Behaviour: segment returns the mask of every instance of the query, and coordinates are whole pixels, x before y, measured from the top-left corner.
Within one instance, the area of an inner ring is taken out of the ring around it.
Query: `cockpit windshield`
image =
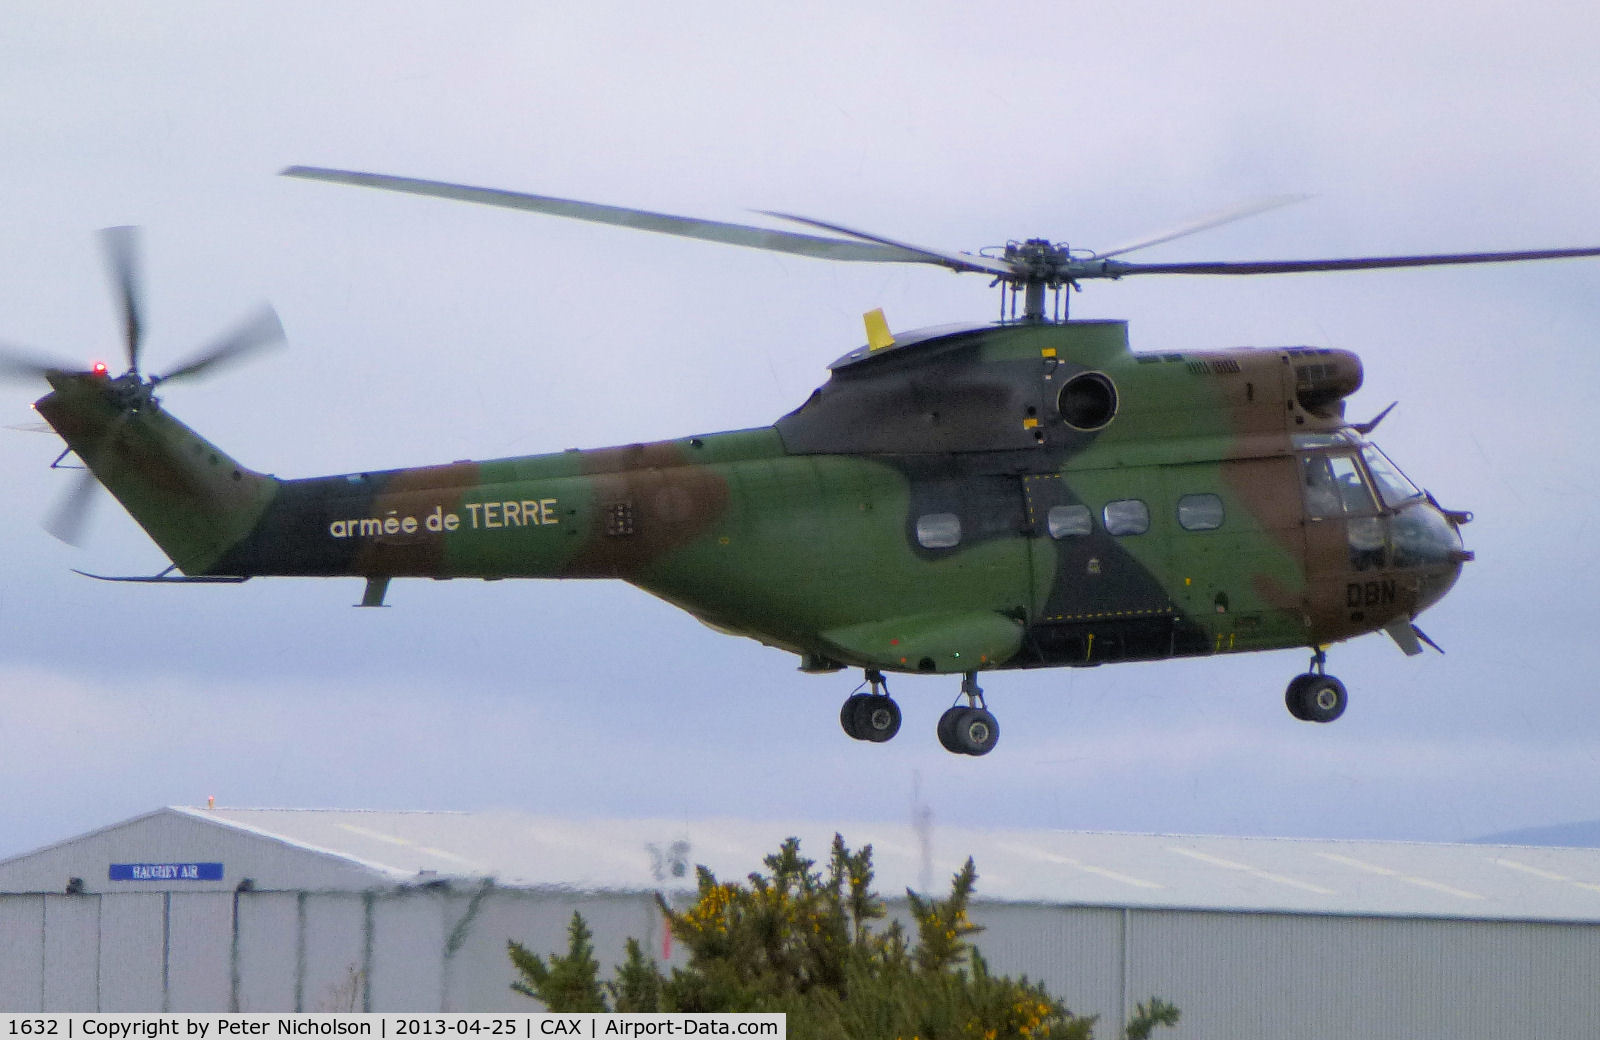
[[[1385,506],[1392,508],[1422,496],[1422,492],[1374,445],[1366,443],[1360,451]]]
[[[1316,543],[1322,553],[1336,552],[1337,539],[1347,543],[1347,567],[1351,573],[1409,568],[1450,568],[1448,581],[1452,581],[1465,555],[1456,522],[1446,515],[1375,446],[1349,433],[1296,436],[1305,514],[1308,520],[1308,545]]]

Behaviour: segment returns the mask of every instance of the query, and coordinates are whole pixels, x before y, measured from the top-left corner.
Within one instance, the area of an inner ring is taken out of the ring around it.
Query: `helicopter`
[[[809,228],[802,233],[395,175],[294,165],[281,172],[294,178],[472,202],[833,261],[927,264],[988,277],[1002,290],[999,320],[892,333],[880,311],[866,314],[866,342],[832,362],[827,382],[770,426],[596,449],[286,480],[249,469],[168,413],[155,390],[280,342],[283,327],[268,307],[160,377],[142,374],[138,260],[133,228],[101,233],[122,314],[127,371],[76,370],[10,350],[0,355],[0,374],[44,379],[52,389],[34,407],[86,472],[46,527],[72,541],[90,491],[103,484],[172,561],[159,575],[89,577],[147,583],[235,583],[266,576],[358,577],[365,581],[361,607],[382,606],[393,578],[618,578],[681,608],[712,628],[794,653],[806,674],[858,669],[864,678],[841,706],[840,725],[851,739],[882,744],[900,731],[902,712],[887,688],[890,673],[959,676],[958,694],[935,728],[948,752],[981,757],[996,747],[1000,728],[978,682],[981,673],[1306,648],[1311,662],[1285,689],[1286,708],[1298,720],[1328,724],[1345,712],[1349,691],[1325,666],[1330,645],[1383,631],[1410,657],[1434,645],[1415,622],[1448,593],[1473,555],[1460,536],[1472,514],[1445,508],[1387,457],[1370,436],[1389,409],[1365,424],[1347,420],[1344,402],[1364,381],[1360,357],[1348,350],[1311,346],[1135,353],[1125,321],[1071,319],[1062,301],[1088,281],[1155,274],[1224,276],[1376,269],[1600,256],[1600,248],[1273,261],[1136,263],[1123,255],[1284,203],[1278,198],[1100,254],[1035,237],[977,253],[939,251],[805,216],[765,214]]]

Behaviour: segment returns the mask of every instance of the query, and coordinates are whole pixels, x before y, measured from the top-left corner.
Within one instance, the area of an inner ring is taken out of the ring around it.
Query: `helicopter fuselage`
[[[389,578],[618,578],[653,593],[713,626],[800,654],[803,668],[946,673],[1143,660],[1325,644],[1409,622],[1451,588],[1465,559],[1457,524],[1343,419],[1343,399],[1361,384],[1360,360],[1344,350],[1262,347],[1158,354],[1129,352],[1124,322],[992,324],[907,334],[891,346],[846,354],[807,403],[769,427],[594,450],[285,481],[244,469],[151,402],[129,413],[99,381],[63,373],[37,407],[188,576],[358,576],[385,587]]]

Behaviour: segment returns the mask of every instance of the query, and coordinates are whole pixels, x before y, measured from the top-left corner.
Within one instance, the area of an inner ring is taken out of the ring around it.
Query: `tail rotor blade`
[[[45,530],[64,543],[74,546],[81,546],[100,482],[85,468],[44,522]]]
[[[43,377],[50,372],[62,370],[61,366],[50,362],[26,352],[12,348],[8,345],[0,344],[0,378],[32,380]]]
[[[81,546],[100,483],[86,463],[76,480],[57,504],[43,525],[50,534],[69,545]],[[88,452],[78,452],[80,459],[90,456],[102,458],[118,439],[129,414],[125,412],[111,423],[95,446]]]
[[[238,326],[209,345],[196,356],[174,368],[158,379],[163,382],[192,377],[222,363],[234,361],[260,350],[280,344],[285,340],[284,330],[274,310],[266,305]]]
[[[122,312],[126,352],[131,370],[137,371],[142,337],[141,301],[142,297],[138,248],[138,228],[131,226],[109,227],[101,231],[101,240],[108,267]]]

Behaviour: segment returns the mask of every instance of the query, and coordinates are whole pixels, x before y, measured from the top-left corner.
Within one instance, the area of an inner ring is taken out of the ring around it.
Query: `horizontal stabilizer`
[[[108,576],[95,574],[74,568],[74,573],[100,581],[136,583],[207,584],[239,584],[248,580],[248,576],[195,576],[171,575],[166,572],[152,576]]]
[[[1445,652],[1413,623],[1408,620],[1401,619],[1390,623],[1384,630],[1407,656],[1416,656],[1423,652],[1423,643],[1442,654]]]
[[[1419,655],[1423,652],[1421,644],[1414,627],[1409,620],[1399,619],[1386,626],[1384,630],[1407,657]]]

